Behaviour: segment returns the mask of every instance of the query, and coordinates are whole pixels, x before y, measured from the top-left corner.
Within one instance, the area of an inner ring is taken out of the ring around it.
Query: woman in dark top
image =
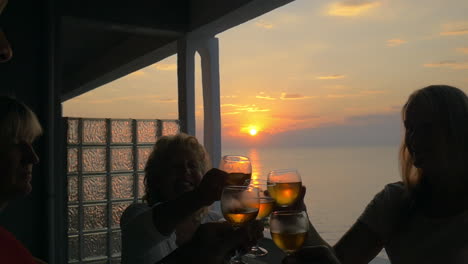
[[[457,264],[468,263],[468,97],[461,89],[445,85],[432,85],[416,91],[411,95],[402,110],[405,133],[400,152],[400,161],[402,182],[388,184],[369,204],[357,221],[345,235],[332,247],[325,242],[311,225],[310,239],[315,246],[303,248],[295,257],[285,259],[284,263],[313,263],[319,259],[328,263],[358,264],[369,263],[384,247],[392,264],[433,263],[450,263]]]

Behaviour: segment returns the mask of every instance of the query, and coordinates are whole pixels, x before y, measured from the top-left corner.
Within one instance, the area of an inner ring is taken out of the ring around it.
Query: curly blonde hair
[[[195,137],[183,133],[172,136],[164,136],[158,139],[149,157],[145,167],[145,174],[144,181],[145,193],[143,198],[150,206],[158,202],[162,201],[162,197],[159,196],[158,189],[158,185],[161,177],[166,177],[166,175],[171,175],[167,172],[170,168],[167,166],[182,153],[189,153],[196,158],[197,163],[196,166],[202,176],[209,170],[211,165],[209,159],[209,157],[205,149],[198,141]]]

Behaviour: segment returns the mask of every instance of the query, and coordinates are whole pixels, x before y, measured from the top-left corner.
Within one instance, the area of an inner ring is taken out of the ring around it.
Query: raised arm
[[[295,256],[286,258],[283,262],[287,264],[298,263],[312,263],[317,261],[321,263],[340,264],[367,264],[383,249],[383,240],[366,224],[358,220],[344,235],[334,246],[330,246],[320,235],[311,222],[309,225],[308,237],[304,246]],[[376,203],[372,202],[366,210],[367,215],[376,215],[375,211]],[[298,203],[298,209],[305,210],[305,206],[303,203],[303,197],[305,194],[305,189],[303,186],[303,193],[302,198]]]
[[[226,172],[216,169],[212,169],[206,173],[198,187],[191,191],[185,193],[173,200],[161,203],[153,208],[153,222],[159,232],[164,235],[168,235],[173,232],[178,224],[187,217],[203,207],[210,205],[215,201],[219,200],[228,175]]]
[[[361,264],[368,263],[377,256],[377,254],[381,251],[383,247],[383,243],[379,236],[372,231],[366,224],[357,221],[348,231],[338,242],[333,248],[336,255],[342,264]]]

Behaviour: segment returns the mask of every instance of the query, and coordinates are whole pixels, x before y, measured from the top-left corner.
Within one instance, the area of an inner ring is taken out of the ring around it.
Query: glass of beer
[[[259,210],[258,214],[256,218],[257,220],[261,220],[270,215],[273,210],[275,203],[274,199],[270,196],[268,191],[268,187],[272,187],[275,186],[275,183],[269,183],[265,180],[257,179],[246,180],[246,185],[252,186],[259,189]],[[250,251],[245,256],[254,258],[257,257],[264,256],[269,253],[266,249],[261,247],[258,244],[251,247]]]
[[[228,173],[229,175],[228,179],[226,183],[228,185],[241,185],[245,184],[245,181],[251,178],[252,170],[251,162],[248,157],[242,156],[226,155],[228,156],[223,156],[220,162],[219,169],[224,171]]]
[[[309,221],[306,212],[302,211],[274,211],[270,217],[270,231],[272,239],[277,246],[289,255],[295,252],[301,248],[305,241],[307,237],[307,233],[309,228]]]
[[[283,169],[279,170],[275,170],[271,171],[268,175],[268,183],[275,183],[275,185],[268,188],[269,193],[275,200],[278,205],[282,207],[286,207],[291,205],[295,203],[299,196],[302,186],[301,177],[299,173],[296,169]]]
[[[259,209],[259,189],[252,186],[238,186],[232,185],[224,187],[221,197],[221,209],[224,217],[234,228],[238,228],[256,219]],[[236,252],[235,256],[231,258],[230,263],[233,264],[246,263],[242,261],[242,257],[239,251]]]

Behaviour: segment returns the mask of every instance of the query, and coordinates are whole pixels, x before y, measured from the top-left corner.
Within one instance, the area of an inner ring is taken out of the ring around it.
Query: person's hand
[[[307,208],[304,202],[304,198],[306,194],[306,187],[302,185],[298,199],[296,200],[294,204],[291,205],[286,207],[276,206],[274,209],[274,211],[303,211],[307,212]]]
[[[196,190],[202,203],[207,206],[220,199],[222,191],[225,185],[228,175],[227,173],[219,169],[213,168],[206,173],[203,178]]]
[[[282,262],[284,264],[303,264],[301,263],[308,264],[340,264],[340,262],[333,253],[329,247],[322,245],[318,246],[314,246],[304,247],[297,252],[291,255],[284,258]]]

